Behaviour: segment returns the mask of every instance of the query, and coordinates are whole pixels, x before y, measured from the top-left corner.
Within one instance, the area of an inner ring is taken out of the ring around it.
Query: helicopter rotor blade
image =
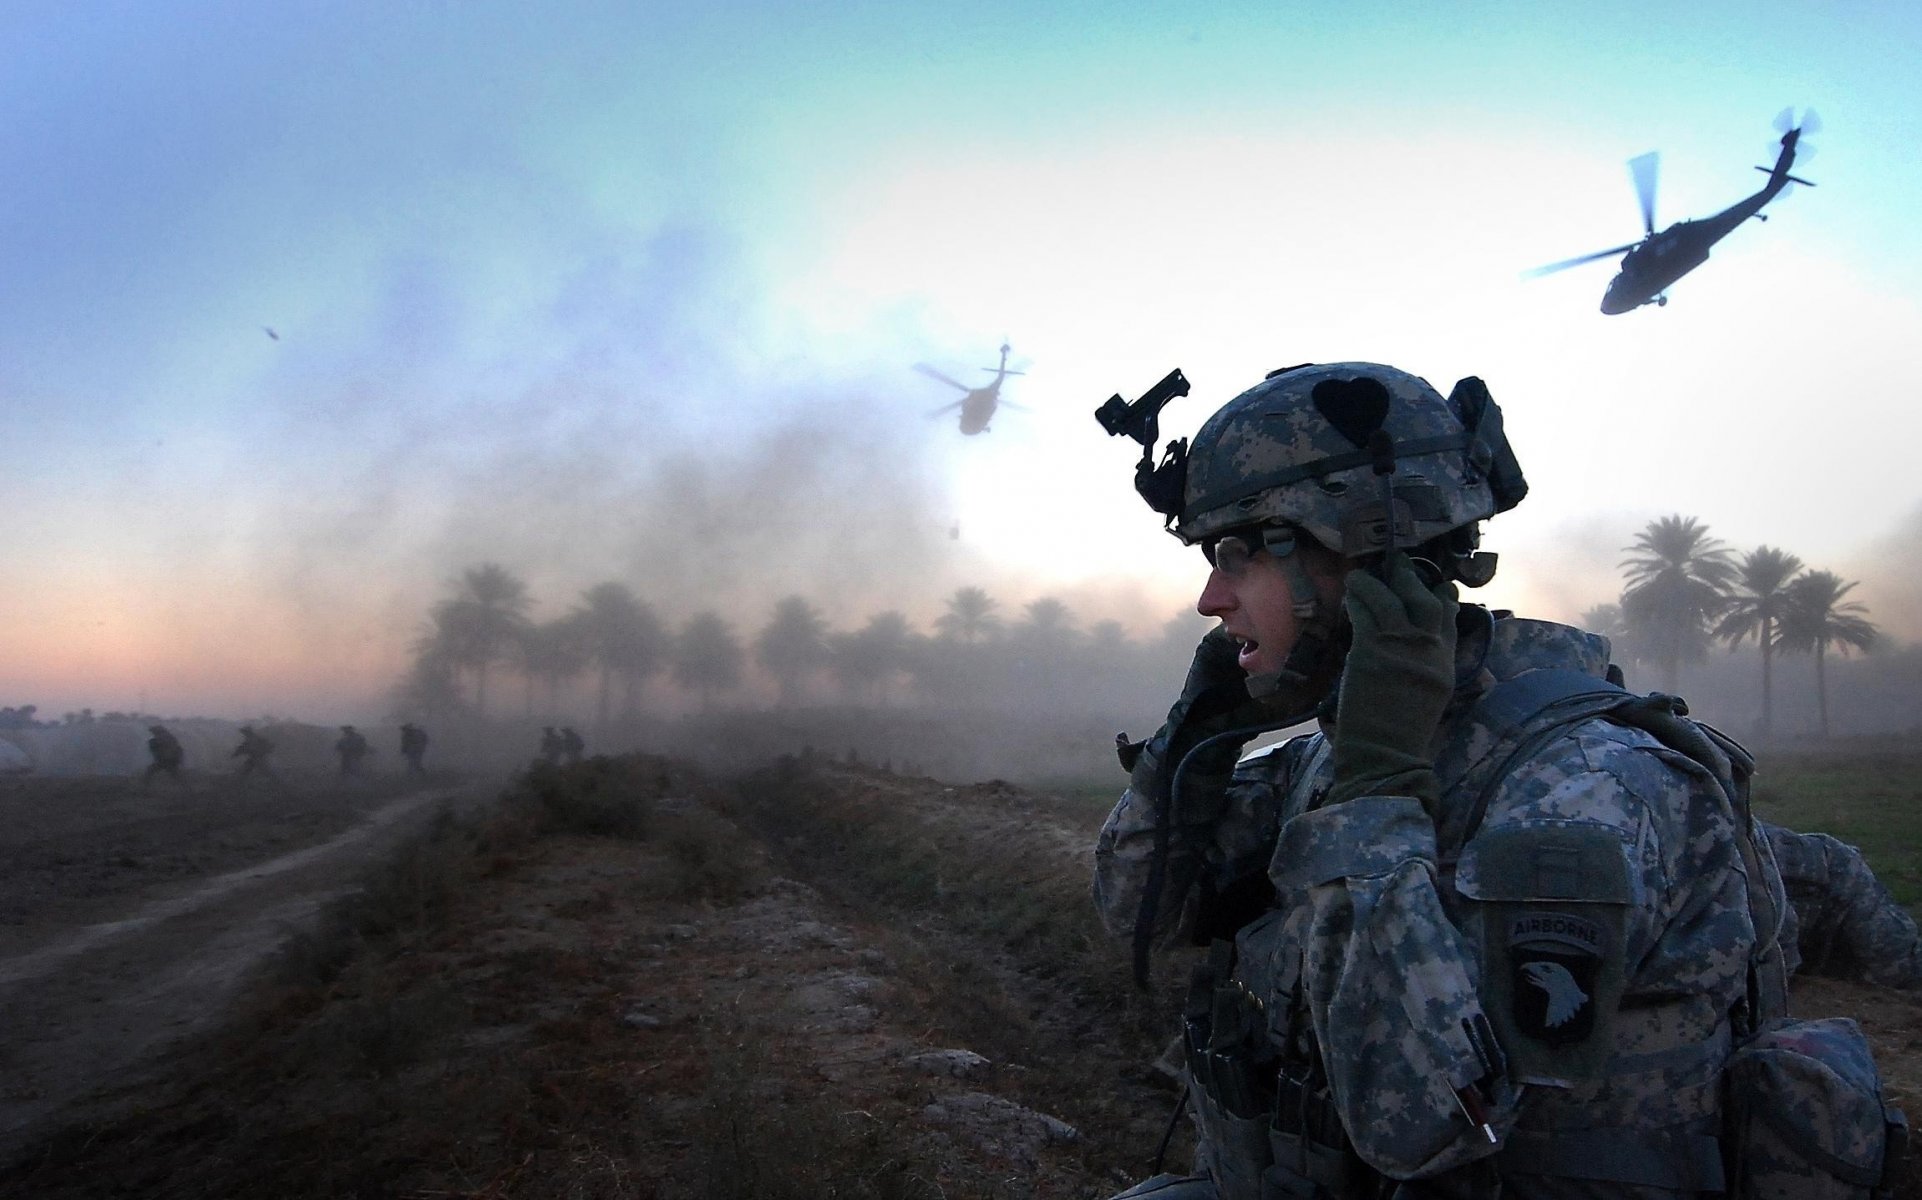
[[[1576,266],[1621,254],[1633,249],[1640,242],[1632,242],[1617,247],[1564,260],[1523,272],[1523,278],[1535,278]]]
[[[1659,153],[1650,152],[1629,160],[1628,165],[1635,183],[1642,216],[1645,234],[1652,235],[1655,231],[1654,204],[1659,163]]]
[[[938,416],[959,409],[962,405],[964,401],[956,401],[929,411],[926,415],[930,417]]]
[[[1821,132],[1822,124],[1818,114],[1812,108],[1804,109],[1801,119],[1797,121],[1793,106],[1783,109],[1774,120],[1773,125],[1778,134],[1785,135],[1798,128],[1804,136],[1812,136]]]
[[[953,379],[935,368],[925,363],[915,363],[914,370],[928,377],[944,383],[963,391],[972,390],[969,386]]]

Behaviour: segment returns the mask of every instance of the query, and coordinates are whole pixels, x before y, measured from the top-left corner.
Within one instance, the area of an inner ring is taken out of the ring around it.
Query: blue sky
[[[1197,389],[1168,414],[1172,434],[1286,361],[1380,358],[1447,384],[1480,373],[1503,404],[1535,493],[1489,531],[1507,561],[1492,598],[1566,620],[1612,593],[1621,547],[1653,516],[1689,513],[1741,550],[1767,540],[1850,577],[1892,633],[1922,637],[1922,489],[1910,466],[1922,423],[1906,382],[1917,373],[1918,14],[1899,4],[1502,5],[917,5],[75,4],[0,5],[0,314],[0,559],[0,702],[359,713],[393,674],[424,608],[461,566],[492,558],[528,576],[548,616],[600,578],[625,578],[671,615],[711,606],[751,630],[784,591],[808,594],[851,626],[882,607],[927,619],[953,587],[979,582],[1016,604],[1043,594],[1150,629],[1192,599],[1199,560],[1164,537],[1128,488],[1132,454],[1088,419],[1096,403],[1182,366]],[[1709,214],[1756,188],[1784,105],[1821,110],[1815,180],[1730,237],[1662,310],[1601,317],[1605,262],[1524,284],[1523,268],[1632,239],[1639,223],[1624,160],[1661,150],[1660,222]],[[1028,371],[1006,394],[1028,406],[971,440],[925,414],[949,397],[910,364],[977,379],[1005,336]]]

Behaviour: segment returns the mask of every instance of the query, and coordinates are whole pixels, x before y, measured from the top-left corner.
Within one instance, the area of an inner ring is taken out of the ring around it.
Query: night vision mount
[[[1135,489],[1156,512],[1163,514],[1170,527],[1182,511],[1186,480],[1188,440],[1179,438],[1169,443],[1159,466],[1154,461],[1154,445],[1159,438],[1158,419],[1161,409],[1172,399],[1190,394],[1190,384],[1179,368],[1175,368],[1133,402],[1126,401],[1117,392],[1096,410],[1095,418],[1111,436],[1129,436],[1145,448],[1135,474]]]

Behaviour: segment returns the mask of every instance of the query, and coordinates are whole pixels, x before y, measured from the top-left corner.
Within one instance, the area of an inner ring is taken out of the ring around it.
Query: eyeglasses
[[[1265,551],[1278,557],[1292,553],[1294,546],[1293,530],[1271,527],[1258,527],[1233,531],[1201,540],[1201,549],[1211,566],[1229,576],[1238,577],[1250,567],[1257,555]]]

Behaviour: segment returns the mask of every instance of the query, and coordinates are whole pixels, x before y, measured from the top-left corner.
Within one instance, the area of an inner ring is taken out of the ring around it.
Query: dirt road
[[[219,1016],[243,975],[327,900],[354,885],[365,864],[443,802],[464,805],[498,790],[498,781],[464,785],[449,778],[430,788],[389,781],[302,780],[243,789],[222,778],[145,794],[123,779],[7,779],[0,787],[0,1090],[0,1157],[27,1139],[52,1116],[98,1088],[138,1083],[157,1050]]]

